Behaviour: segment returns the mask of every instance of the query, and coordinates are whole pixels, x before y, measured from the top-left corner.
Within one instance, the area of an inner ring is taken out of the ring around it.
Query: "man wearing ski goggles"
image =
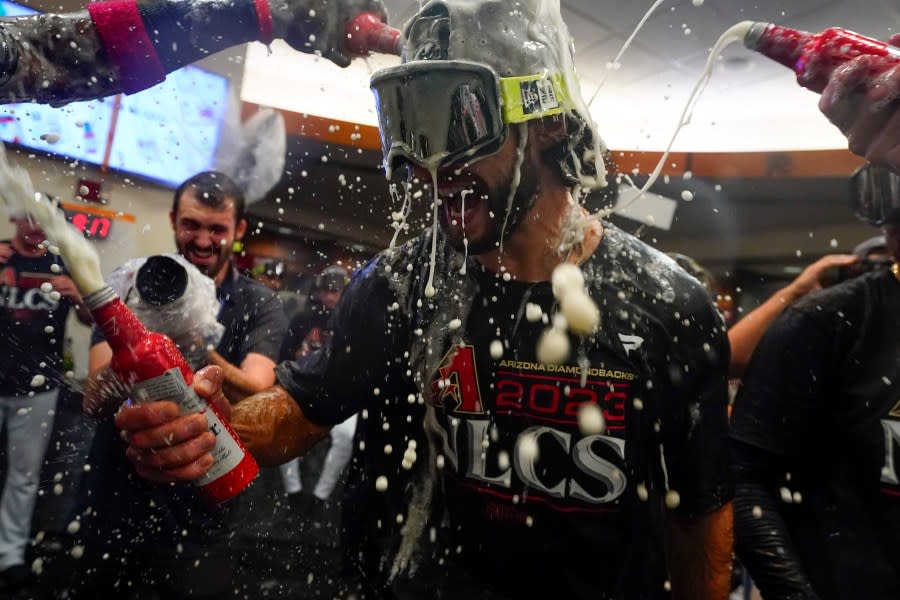
[[[436,168],[461,162],[471,163],[498,150],[508,137],[509,125],[565,113],[573,108],[563,76],[540,73],[528,76],[501,77],[489,65],[461,60],[429,60],[409,63],[380,71],[372,79],[371,86],[375,95],[386,168],[389,172],[404,161],[426,168]]]

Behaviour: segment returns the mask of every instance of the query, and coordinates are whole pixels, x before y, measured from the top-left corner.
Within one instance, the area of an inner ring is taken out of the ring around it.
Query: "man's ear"
[[[235,234],[235,240],[238,241],[242,240],[245,234],[247,227],[247,220],[242,218],[238,223],[236,227]]]
[[[532,122],[529,136],[534,140],[539,151],[543,151],[555,146],[565,140],[567,133],[566,119],[564,115],[558,115],[550,117],[545,117]]]
[[[175,228],[176,218],[174,210],[170,210],[169,213],[170,222],[173,228],[174,230]]]

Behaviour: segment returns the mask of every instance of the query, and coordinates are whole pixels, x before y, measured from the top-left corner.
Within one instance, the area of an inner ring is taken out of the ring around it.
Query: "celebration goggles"
[[[859,168],[850,178],[850,195],[854,214],[860,219],[877,226],[887,223],[900,223],[900,175],[885,168],[868,164]]]
[[[497,152],[506,139],[509,124],[568,112],[573,106],[562,74],[543,74],[513,77],[501,77],[491,68],[483,64],[456,60],[423,60],[381,70],[372,77],[371,87],[374,92],[384,155],[384,164],[388,174],[405,161],[427,168],[436,168],[465,159],[471,162]]]

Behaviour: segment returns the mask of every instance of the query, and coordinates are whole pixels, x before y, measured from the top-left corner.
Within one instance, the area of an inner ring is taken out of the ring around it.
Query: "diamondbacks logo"
[[[474,348],[469,345],[462,345],[451,348],[441,362],[439,369],[439,378],[432,383],[432,390],[435,406],[440,407],[446,406],[453,413],[483,414],[484,410],[476,372]]]

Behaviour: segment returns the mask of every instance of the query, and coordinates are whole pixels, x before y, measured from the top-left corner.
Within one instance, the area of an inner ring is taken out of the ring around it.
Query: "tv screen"
[[[126,172],[174,187],[195,173],[212,168],[228,98],[228,83],[226,77],[195,67],[187,66],[168,75],[163,83],[138,93],[122,97],[110,150],[109,168]],[[114,116],[114,97],[98,100],[73,103],[58,108],[30,103],[0,105],[0,140],[74,160],[102,165]],[[5,0],[0,0],[0,12],[6,16],[30,15],[37,11]]]

